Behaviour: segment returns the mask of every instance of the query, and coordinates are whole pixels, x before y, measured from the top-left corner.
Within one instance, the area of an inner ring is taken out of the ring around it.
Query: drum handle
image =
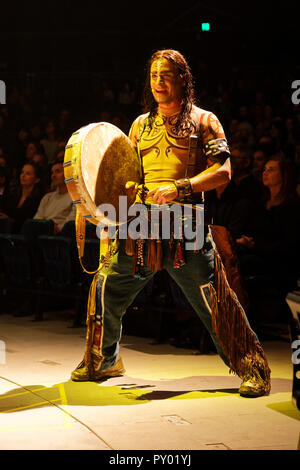
[[[98,268],[94,271],[88,271],[84,266],[82,261],[84,254],[86,221],[84,217],[80,214],[78,210],[76,212],[76,218],[75,222],[76,228],[76,238],[78,253],[79,261],[82,268],[85,273],[90,274],[95,274],[102,269],[104,263],[101,264],[102,253],[101,250],[101,239],[100,242],[100,247],[99,264]]]
[[[144,187],[145,182],[144,175],[144,170],[142,158],[140,150],[140,143],[141,139],[146,127],[146,125],[148,118],[146,118],[143,124],[142,131],[141,129],[137,140],[137,152],[140,163],[140,165],[142,176],[142,184]]]

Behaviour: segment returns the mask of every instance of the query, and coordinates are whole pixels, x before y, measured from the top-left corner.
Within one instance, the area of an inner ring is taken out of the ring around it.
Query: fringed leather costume
[[[218,353],[233,372],[240,376],[246,384],[248,377],[256,376],[256,381],[266,395],[270,390],[270,370],[261,345],[249,324],[244,310],[247,304],[238,274],[229,269],[236,263],[230,244],[230,237],[223,227],[206,226],[204,246],[199,250],[185,250],[185,242],[183,238],[175,240],[171,226],[169,241],[158,238],[132,240],[128,238],[102,248],[108,261],[95,275],[90,291],[87,316],[87,339],[84,360],[72,374],[72,380],[96,380],[106,375],[111,376],[121,374],[125,371],[119,355],[119,346],[122,316],[135,297],[158,270],[166,269],[181,288],[192,306],[210,333]],[[204,203],[204,193],[193,195],[188,193],[188,178],[198,174],[214,163],[223,164],[230,154],[222,126],[214,114],[193,106],[191,114],[191,124],[178,135],[175,130],[177,115],[166,117],[158,113],[153,121],[149,123],[148,114],[142,115],[136,119],[131,128],[129,136],[136,148],[141,160],[145,187],[150,190],[161,184],[172,183],[179,180],[184,195],[189,197],[178,198],[180,203]],[[151,211],[149,211],[149,221],[151,221]]]

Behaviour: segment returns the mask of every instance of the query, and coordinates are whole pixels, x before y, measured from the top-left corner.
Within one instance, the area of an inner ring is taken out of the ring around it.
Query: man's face
[[[250,166],[251,160],[238,149],[233,149],[231,152],[232,159],[235,167],[236,172],[237,171],[241,171],[246,169]]]
[[[56,164],[52,166],[51,175],[52,182],[54,186],[54,187],[58,187],[64,184],[64,174],[63,165],[61,164]]]
[[[257,150],[253,155],[253,170],[259,172],[259,171],[263,171],[265,163],[266,163],[266,157],[263,151]]]
[[[154,98],[158,104],[169,104],[173,102],[180,101],[183,95],[183,91],[185,84],[184,80],[181,78],[174,64],[173,64],[166,59],[162,58],[154,61],[151,66],[150,73],[150,82],[151,88]]]

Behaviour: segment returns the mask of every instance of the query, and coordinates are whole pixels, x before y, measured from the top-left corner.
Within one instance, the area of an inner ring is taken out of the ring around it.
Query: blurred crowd
[[[267,307],[263,300],[269,291],[271,298],[283,300],[288,292],[296,288],[299,277],[300,177],[300,105],[295,105],[285,92],[274,94],[253,90],[239,79],[234,87],[217,86],[213,92],[202,88],[198,94],[198,105],[215,113],[223,125],[231,151],[232,159],[232,178],[230,183],[206,194],[207,211],[210,223],[225,226],[230,234],[239,262],[240,270],[250,301],[249,315],[256,321],[264,316],[274,317],[273,307]],[[64,227],[75,220],[75,211],[65,185],[63,168],[64,150],[69,138],[74,131],[89,122],[104,121],[113,123],[127,134],[134,118],[141,113],[140,96],[141,85],[136,82],[114,83],[102,80],[93,110],[84,114],[68,107],[55,108],[55,102],[46,89],[37,96],[32,92],[15,87],[9,91],[6,105],[0,105],[0,233],[29,234],[34,232],[33,225],[41,220],[49,235],[64,234]]]

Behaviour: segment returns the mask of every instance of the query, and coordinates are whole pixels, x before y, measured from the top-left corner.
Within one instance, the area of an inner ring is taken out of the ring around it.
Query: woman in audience
[[[4,200],[8,197],[9,191],[9,180],[7,168],[4,168],[6,167],[0,165],[0,211],[1,211],[3,200],[6,201]]]
[[[33,217],[36,212],[43,194],[43,190],[40,183],[41,179],[39,167],[33,163],[26,163],[23,167],[20,176],[20,184],[15,194],[11,195],[3,200],[0,213],[0,217],[2,220],[2,225],[5,224],[7,228],[9,226],[11,233],[18,233],[26,219]],[[5,231],[0,228],[0,232]]]
[[[250,224],[250,233],[244,235],[236,241],[242,249],[243,268],[249,274],[255,274],[254,265],[260,274],[264,273],[272,278],[279,284],[291,289],[299,274],[299,238],[300,216],[300,201],[295,188],[295,172],[292,162],[281,155],[277,155],[270,158],[265,165],[263,176],[263,182],[266,192],[262,202],[257,206]],[[248,257],[250,253],[255,264],[247,265]]]
[[[261,321],[264,314],[263,302],[268,298],[272,300],[272,308],[268,308],[272,321],[280,321],[284,307],[286,294],[296,288],[300,273],[300,252],[299,248],[300,222],[300,200],[295,189],[295,174],[292,162],[281,155],[271,157],[266,163],[262,178],[266,193],[263,199],[256,207],[249,222],[250,231],[236,240],[238,250],[241,272],[246,283],[246,287],[251,300],[253,321]]]

